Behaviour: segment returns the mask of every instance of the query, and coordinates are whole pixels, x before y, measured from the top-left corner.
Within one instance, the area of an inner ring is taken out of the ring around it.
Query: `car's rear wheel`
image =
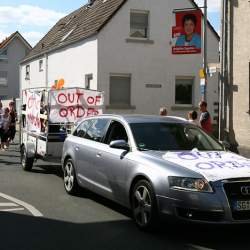
[[[77,193],[79,189],[79,187],[76,178],[75,170],[74,165],[71,159],[67,159],[65,162],[64,167],[64,187],[67,193],[72,195]]]
[[[27,154],[27,152],[25,146],[22,146],[21,149],[21,162],[22,168],[26,171],[30,171],[32,169],[34,161],[34,158],[29,158]]]
[[[149,230],[155,229],[156,226],[158,221],[158,215],[156,199],[152,185],[146,180],[140,180],[134,185],[131,198],[132,206],[133,217],[136,224],[139,228],[146,231],[151,231]]]

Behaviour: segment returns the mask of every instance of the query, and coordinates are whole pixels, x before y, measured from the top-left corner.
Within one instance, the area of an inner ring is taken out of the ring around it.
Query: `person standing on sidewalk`
[[[7,107],[3,109],[5,110],[4,111],[1,121],[2,126],[1,131],[1,147],[3,150],[7,148],[7,143],[9,136],[9,129],[10,121],[9,108]]]
[[[167,108],[165,107],[161,107],[159,113],[160,116],[167,116],[168,114]]]
[[[200,127],[200,124],[198,120],[198,115],[196,111],[192,111],[188,112],[188,121],[192,124],[197,126]]]
[[[212,126],[212,122],[210,114],[207,110],[207,103],[205,101],[201,101],[199,104],[199,107],[201,112],[199,121],[201,126],[203,130],[209,134],[212,134],[213,131]]]
[[[14,101],[12,101],[9,103],[9,107],[10,113],[9,111],[10,118],[9,133],[8,144],[14,140],[16,132],[16,126],[17,114],[15,109],[15,105]]]
[[[2,121],[3,111],[4,113],[3,109],[3,105],[0,99],[0,150],[1,148],[1,140],[3,132],[2,123]]]

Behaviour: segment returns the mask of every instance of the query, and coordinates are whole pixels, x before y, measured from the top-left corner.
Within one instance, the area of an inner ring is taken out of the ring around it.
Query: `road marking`
[[[0,212],[5,212],[18,211],[24,210],[24,208],[13,208],[11,209],[0,209]]]
[[[15,207],[20,206],[15,203],[0,203],[0,207]]]
[[[30,213],[36,217],[41,217],[44,215],[34,207],[31,205],[25,202],[10,196],[2,193],[0,193],[0,197],[4,198],[5,199],[9,200],[20,205],[21,206],[25,207]]]

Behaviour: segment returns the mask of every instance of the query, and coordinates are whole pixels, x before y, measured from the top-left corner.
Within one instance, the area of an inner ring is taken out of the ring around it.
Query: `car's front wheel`
[[[152,185],[146,180],[140,180],[135,184],[133,188],[131,200],[132,204],[132,210],[134,219],[138,227],[143,230],[148,231],[154,229],[157,224],[158,220],[158,215],[156,199]]]
[[[76,178],[75,170],[74,165],[71,159],[67,159],[64,164],[64,187],[67,193],[72,195],[77,193],[79,188]]]

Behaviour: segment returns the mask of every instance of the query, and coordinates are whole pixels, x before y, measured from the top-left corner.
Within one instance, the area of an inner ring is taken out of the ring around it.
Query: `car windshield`
[[[170,151],[176,151],[191,150],[195,149],[203,151],[220,151],[224,150],[222,145],[217,142],[217,141],[207,134],[201,129],[193,125],[185,124],[181,124],[167,123],[161,122],[163,123],[131,123],[130,126],[136,143],[139,150],[147,150]]]

